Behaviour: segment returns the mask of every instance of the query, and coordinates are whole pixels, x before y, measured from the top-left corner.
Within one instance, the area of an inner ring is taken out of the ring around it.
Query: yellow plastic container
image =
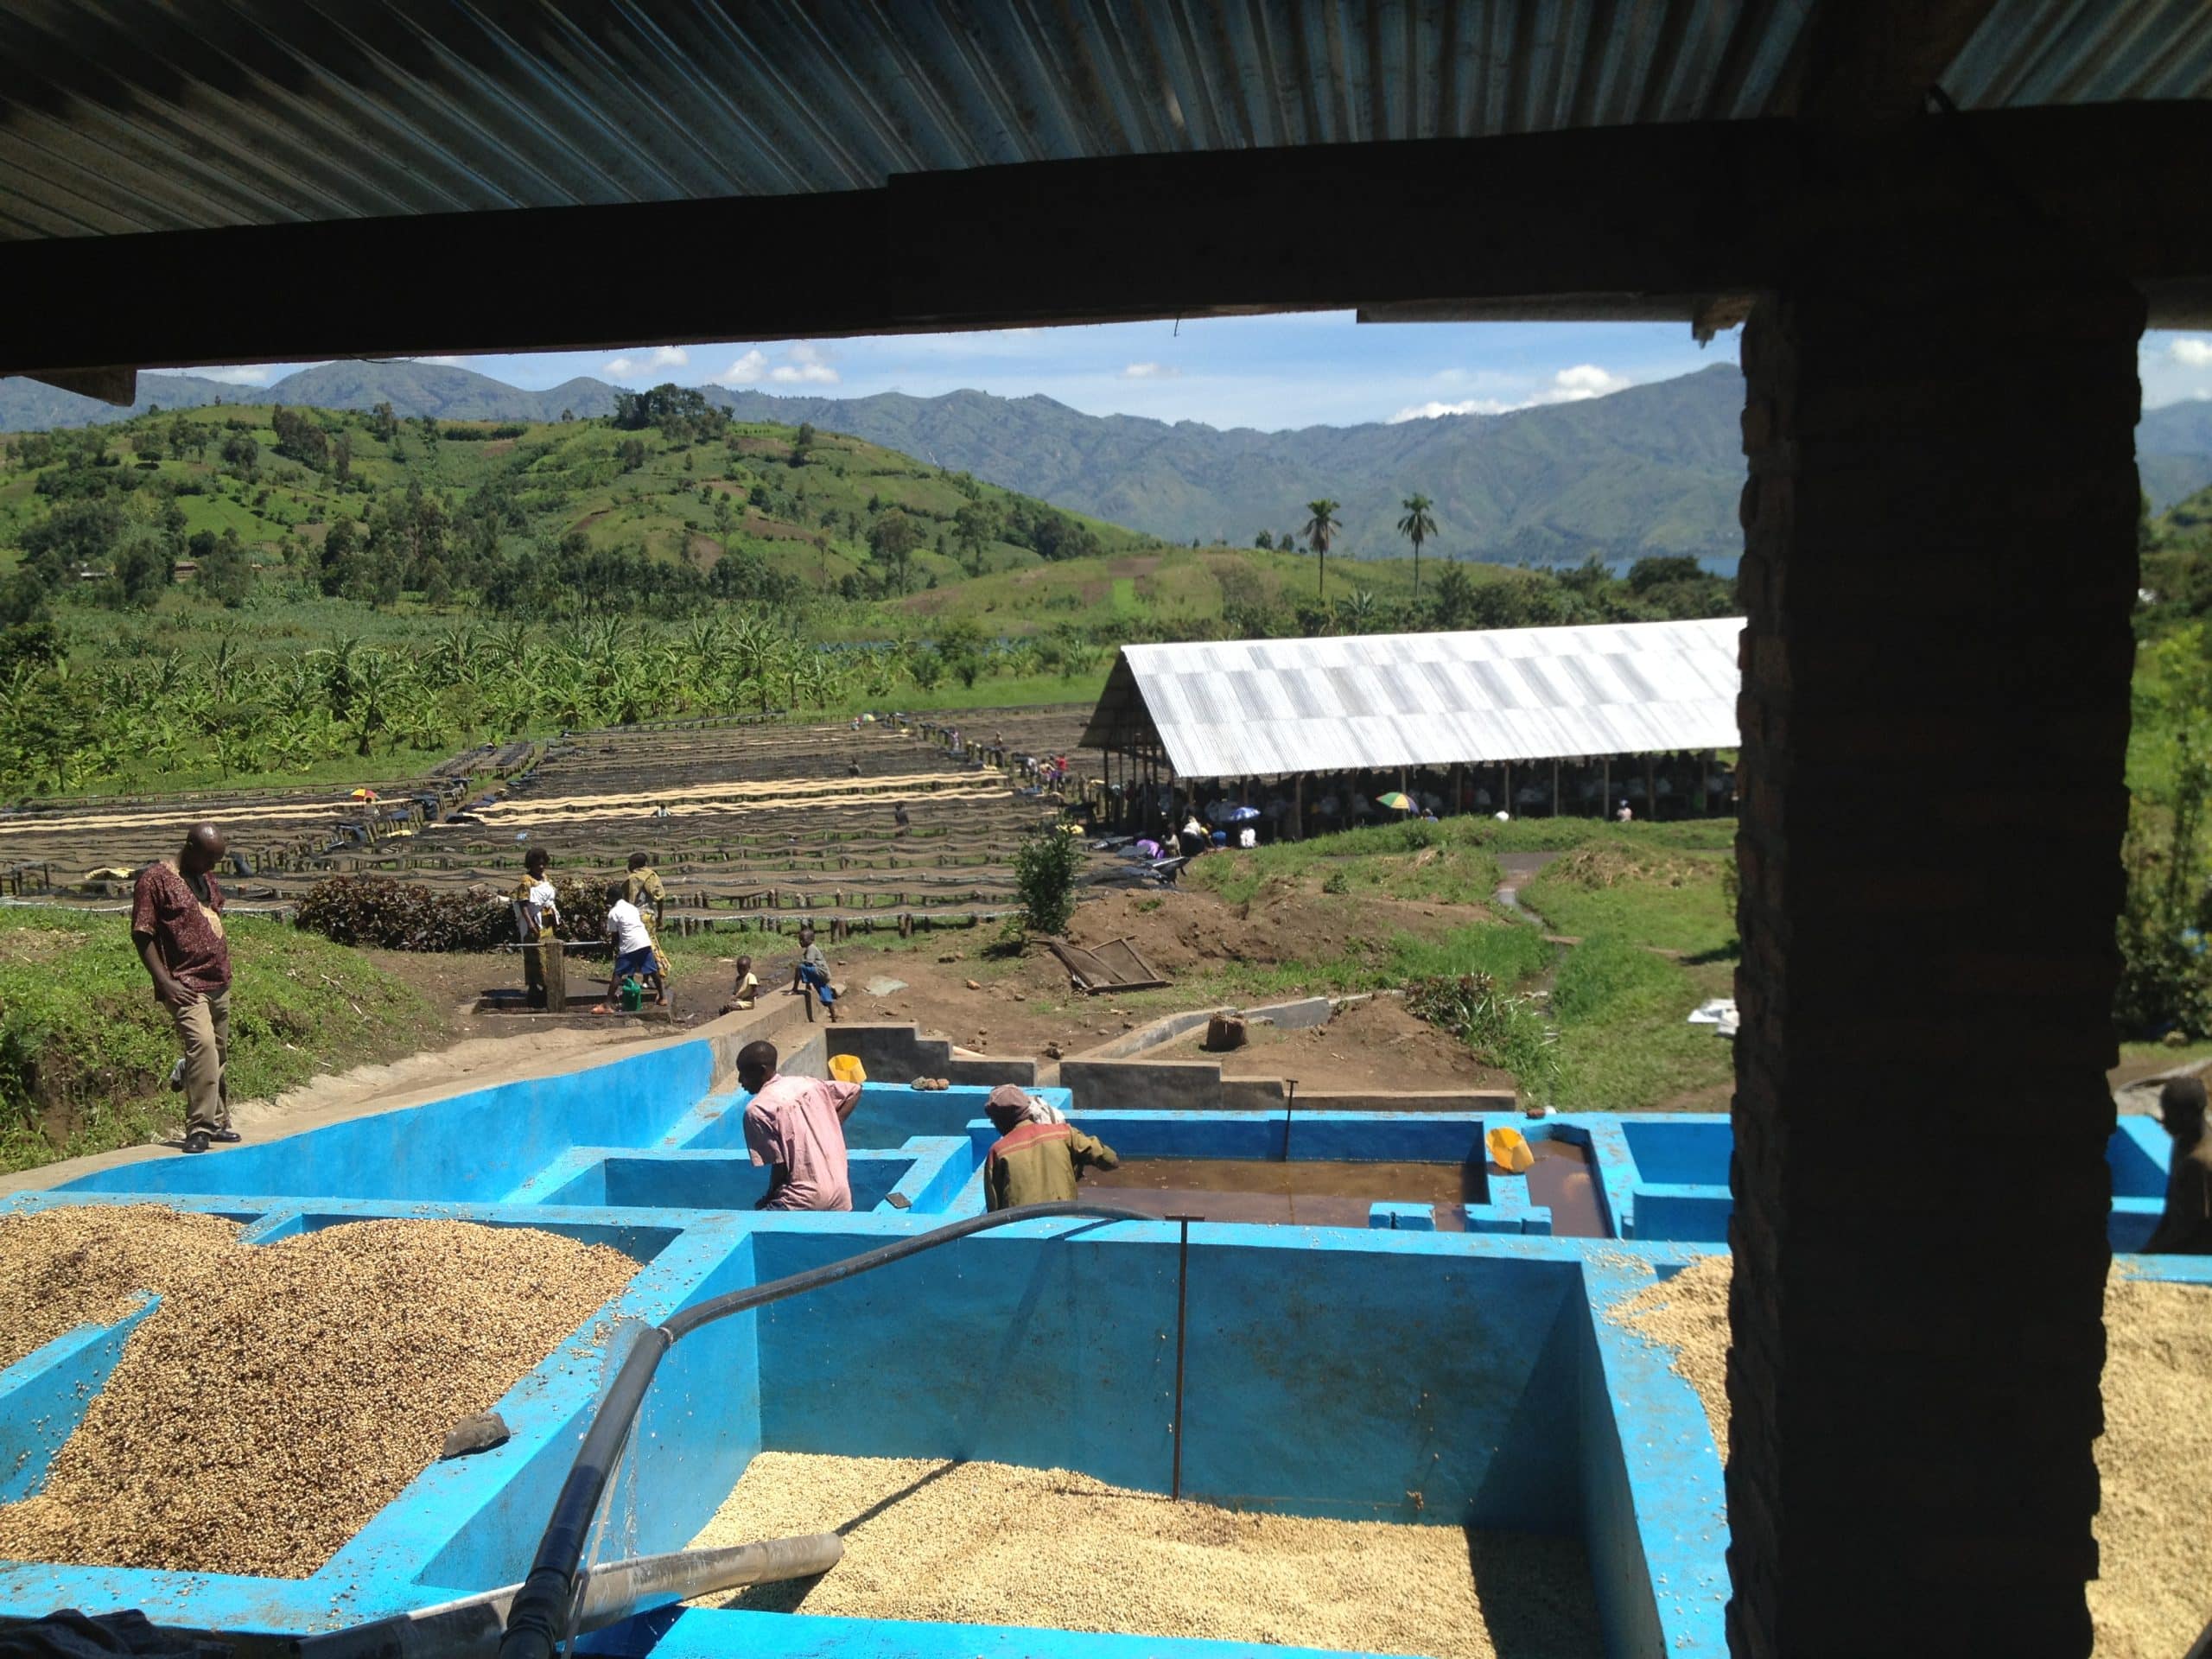
[[[861,1063],[855,1055],[843,1054],[831,1057],[829,1065],[830,1074],[834,1080],[848,1084],[864,1084],[867,1079]]]
[[[1532,1167],[1535,1159],[1532,1148],[1520,1132],[1510,1127],[1501,1127],[1489,1131],[1484,1140],[1491,1160],[1509,1173],[1522,1173]]]

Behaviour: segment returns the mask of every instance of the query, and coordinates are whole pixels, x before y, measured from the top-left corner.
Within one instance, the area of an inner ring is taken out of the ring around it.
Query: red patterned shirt
[[[205,878],[207,899],[203,904],[175,863],[166,860],[147,866],[136,882],[131,924],[133,937],[153,938],[172,977],[186,990],[199,995],[216,995],[227,988],[232,976],[223,918],[224,897],[212,874]]]

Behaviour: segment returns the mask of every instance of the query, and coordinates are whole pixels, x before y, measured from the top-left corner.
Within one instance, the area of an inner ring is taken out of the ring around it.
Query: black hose
[[[1073,1201],[1020,1206],[973,1217],[831,1263],[699,1303],[645,1332],[630,1350],[601,1403],[554,1504],[531,1570],[511,1605],[499,1649],[500,1659],[550,1659],[562,1640],[591,1524],[661,1358],[676,1341],[709,1323],[839,1281],[981,1231],[1025,1221],[1064,1217],[1104,1221],[1147,1221],[1157,1217]]]

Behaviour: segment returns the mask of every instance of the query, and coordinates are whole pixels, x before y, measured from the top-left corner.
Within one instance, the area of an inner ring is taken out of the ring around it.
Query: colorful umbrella
[[[1384,807],[1400,810],[1416,810],[1416,803],[1403,792],[1391,791],[1383,794],[1378,798],[1378,804]]]

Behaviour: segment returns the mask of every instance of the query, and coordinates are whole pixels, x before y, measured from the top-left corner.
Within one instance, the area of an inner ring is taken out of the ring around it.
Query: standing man
[[[762,1210],[850,1211],[852,1205],[843,1125],[859,1102],[862,1085],[778,1073],[779,1053],[772,1043],[758,1040],[741,1048],[736,1059],[739,1084],[750,1096],[742,1118],[743,1131],[753,1164],[770,1168],[768,1190],[753,1207]]]
[[[150,976],[156,997],[171,1015],[183,1049],[182,1073],[188,1110],[183,1150],[190,1154],[207,1152],[211,1141],[234,1143],[241,1138],[230,1126],[226,1088],[231,969],[223,918],[224,895],[211,874],[227,849],[224,835],[211,823],[191,830],[177,857],[149,865],[136,880],[131,925],[133,941]]]

